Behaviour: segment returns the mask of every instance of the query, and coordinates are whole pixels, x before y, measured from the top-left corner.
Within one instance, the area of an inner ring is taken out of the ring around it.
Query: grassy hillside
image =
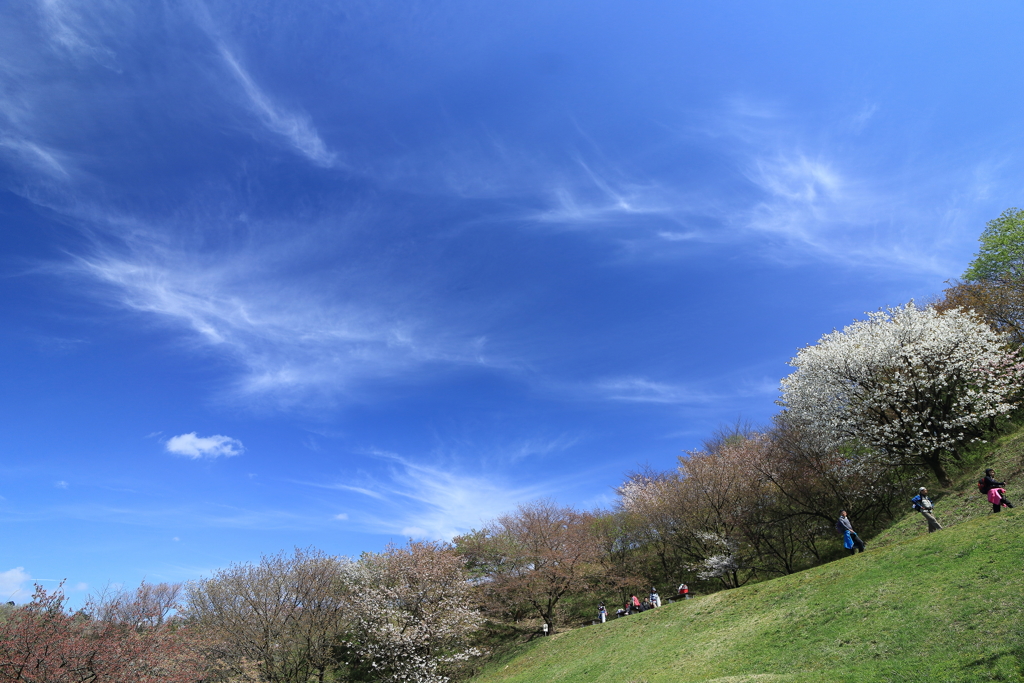
[[[985,453],[973,459],[973,463],[961,476],[957,477],[955,486],[946,491],[936,486],[929,486],[929,491],[936,504],[935,514],[940,523],[947,527],[958,525],[966,521],[991,514],[991,507],[977,489],[976,481],[984,475],[984,470],[990,467],[995,469],[999,480],[1007,483],[1007,495],[1016,506],[1018,497],[1024,504],[1024,487],[1019,486],[1024,479],[1024,427],[995,441]],[[911,510],[909,500],[916,492],[910,491],[907,496],[907,515],[870,541],[873,548],[883,547],[899,541],[905,540],[926,532],[926,524],[921,515]]]
[[[534,641],[508,658],[490,663],[476,683],[620,681],[624,683],[689,682],[894,682],[1024,681],[1024,506],[1017,510],[965,520],[942,532],[874,544],[870,551],[797,574]]]

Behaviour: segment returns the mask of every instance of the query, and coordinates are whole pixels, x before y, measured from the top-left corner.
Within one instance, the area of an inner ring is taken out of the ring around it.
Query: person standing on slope
[[[844,547],[851,551],[851,555],[856,554],[858,550],[862,553],[866,547],[864,543],[852,528],[852,524],[847,514],[847,511],[843,510],[840,514],[835,527],[843,536]]]
[[[600,623],[606,623],[607,617],[607,610],[605,605],[602,602],[599,606],[598,612]]]
[[[934,506],[928,497],[928,492],[926,487],[920,487],[918,495],[912,499],[913,508],[922,514],[927,521],[929,533],[943,528],[933,514]]]
[[[981,483],[981,492],[986,494],[990,503],[992,504],[994,513],[998,513],[1004,505],[1013,509],[1013,505],[1005,496],[1005,483],[996,481],[994,475],[994,470],[990,468],[985,470],[985,476]]]
[[[653,608],[657,608],[661,606],[661,600],[656,588],[652,587],[650,596],[649,598]]]

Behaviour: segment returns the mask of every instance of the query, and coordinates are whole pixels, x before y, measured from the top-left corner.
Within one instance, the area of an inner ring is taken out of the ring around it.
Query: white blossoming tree
[[[405,547],[390,546],[381,554],[365,553],[352,568],[351,585],[356,589],[353,609],[355,626],[346,636],[347,644],[370,679],[384,683],[446,683],[461,664],[481,654],[471,643],[474,632],[482,625],[483,617],[472,600],[472,586],[468,580],[464,561],[448,544],[410,541]]]
[[[826,436],[836,444],[855,443],[871,447],[891,465],[928,467],[943,484],[949,484],[948,465],[961,459],[963,446],[981,438],[997,417],[1008,413],[1019,402],[1024,366],[1001,337],[971,311],[953,309],[941,313],[931,307],[919,308],[913,303],[868,314],[868,318],[822,337],[817,344],[802,348],[790,363],[797,370],[783,380],[781,404],[790,418]]]

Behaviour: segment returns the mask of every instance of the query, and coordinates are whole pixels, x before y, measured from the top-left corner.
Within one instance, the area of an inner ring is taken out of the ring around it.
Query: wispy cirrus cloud
[[[922,178],[906,181],[903,191],[894,191],[895,181],[883,176],[870,177],[844,169],[844,160],[822,154],[812,157],[796,149],[769,151],[752,155],[744,172],[761,196],[754,204],[734,214],[732,220],[749,231],[783,239],[786,253],[775,249],[775,255],[788,259],[810,258],[857,266],[898,267],[907,272],[930,275],[944,275],[955,269],[948,248],[961,229],[954,219],[957,212],[934,207],[931,201],[919,198],[909,201],[905,191],[930,192],[932,183]]]
[[[620,221],[633,217],[668,215],[678,208],[663,200],[656,185],[633,182],[621,177],[621,172],[615,172],[616,179],[599,172],[578,156],[574,161],[583,174],[573,182],[556,182],[550,190],[550,200],[549,207],[533,215],[533,219],[543,223],[574,225],[597,224],[610,221]]]
[[[297,242],[284,251],[272,245],[236,253],[199,256],[191,250],[170,247],[158,232],[136,224],[120,248],[100,247],[57,270],[89,281],[102,301],[187,331],[198,346],[229,357],[240,364],[241,371],[226,391],[225,398],[248,401],[271,401],[284,408],[350,396],[365,379],[382,379],[447,365],[487,366],[501,363],[484,353],[486,339],[451,328],[440,329],[431,319],[407,308],[402,295],[390,292],[374,273],[339,264],[323,274],[295,272],[294,264],[309,256]],[[315,247],[324,246],[314,229],[303,237]]]
[[[596,383],[596,387],[600,395],[609,400],[642,403],[684,404],[693,403],[703,403],[720,397],[680,384],[674,384],[655,381],[642,377],[622,377],[601,380]]]
[[[60,153],[54,150],[48,149],[25,138],[9,134],[0,136],[0,148],[19,157],[24,162],[30,166],[49,175],[62,179],[71,177],[64,164],[59,159]]]
[[[604,400],[637,403],[676,405],[703,405],[729,403],[739,398],[755,396],[771,396],[778,392],[778,381],[773,379],[739,376],[715,378],[710,384],[720,389],[716,391],[709,391],[694,384],[660,381],[653,380],[642,376],[625,376],[598,380],[588,389],[587,394],[595,393]]]
[[[318,166],[329,167],[335,164],[336,154],[328,149],[307,115],[289,110],[276,102],[260,87],[231,51],[224,44],[218,44],[218,50],[229,70],[243,90],[251,109],[269,130],[283,137],[293,148]]]
[[[985,179],[976,170],[991,167],[991,159],[981,150],[966,164],[896,166],[880,161],[882,155],[871,146],[870,126],[880,106],[870,103],[810,124],[780,105],[735,97],[719,108],[692,115],[683,128],[664,141],[664,154],[696,154],[717,159],[721,172],[706,179],[645,170],[634,158],[624,163],[599,149],[593,154],[600,162],[574,154],[572,162],[555,169],[536,169],[531,173],[543,183],[533,190],[545,207],[527,217],[540,224],[583,229],[601,228],[607,237],[629,245],[634,253],[685,258],[689,251],[680,248],[686,243],[764,245],[755,252],[770,260],[829,262],[851,267],[895,268],[926,277],[949,272],[964,243],[963,207],[973,203]]]
[[[747,239],[768,238],[767,255],[789,261],[817,260],[855,267],[900,268],[903,272],[931,276],[949,273],[964,243],[963,206],[975,200],[967,189],[977,182],[961,163],[949,164],[895,165],[888,158],[889,152],[873,148],[870,127],[880,105],[868,102],[855,110],[839,111],[831,118],[810,123],[777,104],[735,98],[703,133],[723,149],[749,186],[741,201],[729,203],[724,213],[724,226]],[[970,150],[974,157],[966,166],[986,166],[989,162],[985,150]]]
[[[500,514],[514,509],[518,504],[549,495],[560,486],[561,482],[548,482],[539,485],[517,486],[497,476],[477,475],[415,462],[397,454],[383,451],[370,451],[366,454],[389,464],[386,477],[362,475],[359,487],[337,483],[296,482],[319,488],[357,493],[362,499],[358,504],[353,503],[348,513],[349,521],[371,532],[419,538],[448,539],[482,525]]]
[[[116,52],[104,43],[108,32],[106,27],[119,23],[123,17],[131,16],[131,9],[129,5],[108,0],[91,3],[73,3],[66,0],[38,0],[37,5],[39,9],[43,25],[52,44],[69,56],[76,59],[90,59],[106,67],[117,70]]]

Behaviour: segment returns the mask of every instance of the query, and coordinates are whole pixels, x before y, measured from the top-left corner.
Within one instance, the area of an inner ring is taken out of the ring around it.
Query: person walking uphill
[[[994,513],[1000,512],[1003,506],[1014,508],[1013,504],[1005,497],[1005,483],[996,481],[994,475],[994,470],[990,468],[985,470],[985,477],[979,484],[982,493],[986,494],[990,503],[992,504]]]
[[[852,528],[852,524],[845,510],[842,510],[835,527],[843,536],[843,543],[845,548],[851,551],[851,555],[856,554],[857,551],[864,552],[865,548],[864,543]]]
[[[912,498],[913,509],[921,513],[927,522],[929,533],[943,528],[934,516],[933,512],[934,506],[928,497],[928,492],[926,487],[920,487],[918,495]]]

